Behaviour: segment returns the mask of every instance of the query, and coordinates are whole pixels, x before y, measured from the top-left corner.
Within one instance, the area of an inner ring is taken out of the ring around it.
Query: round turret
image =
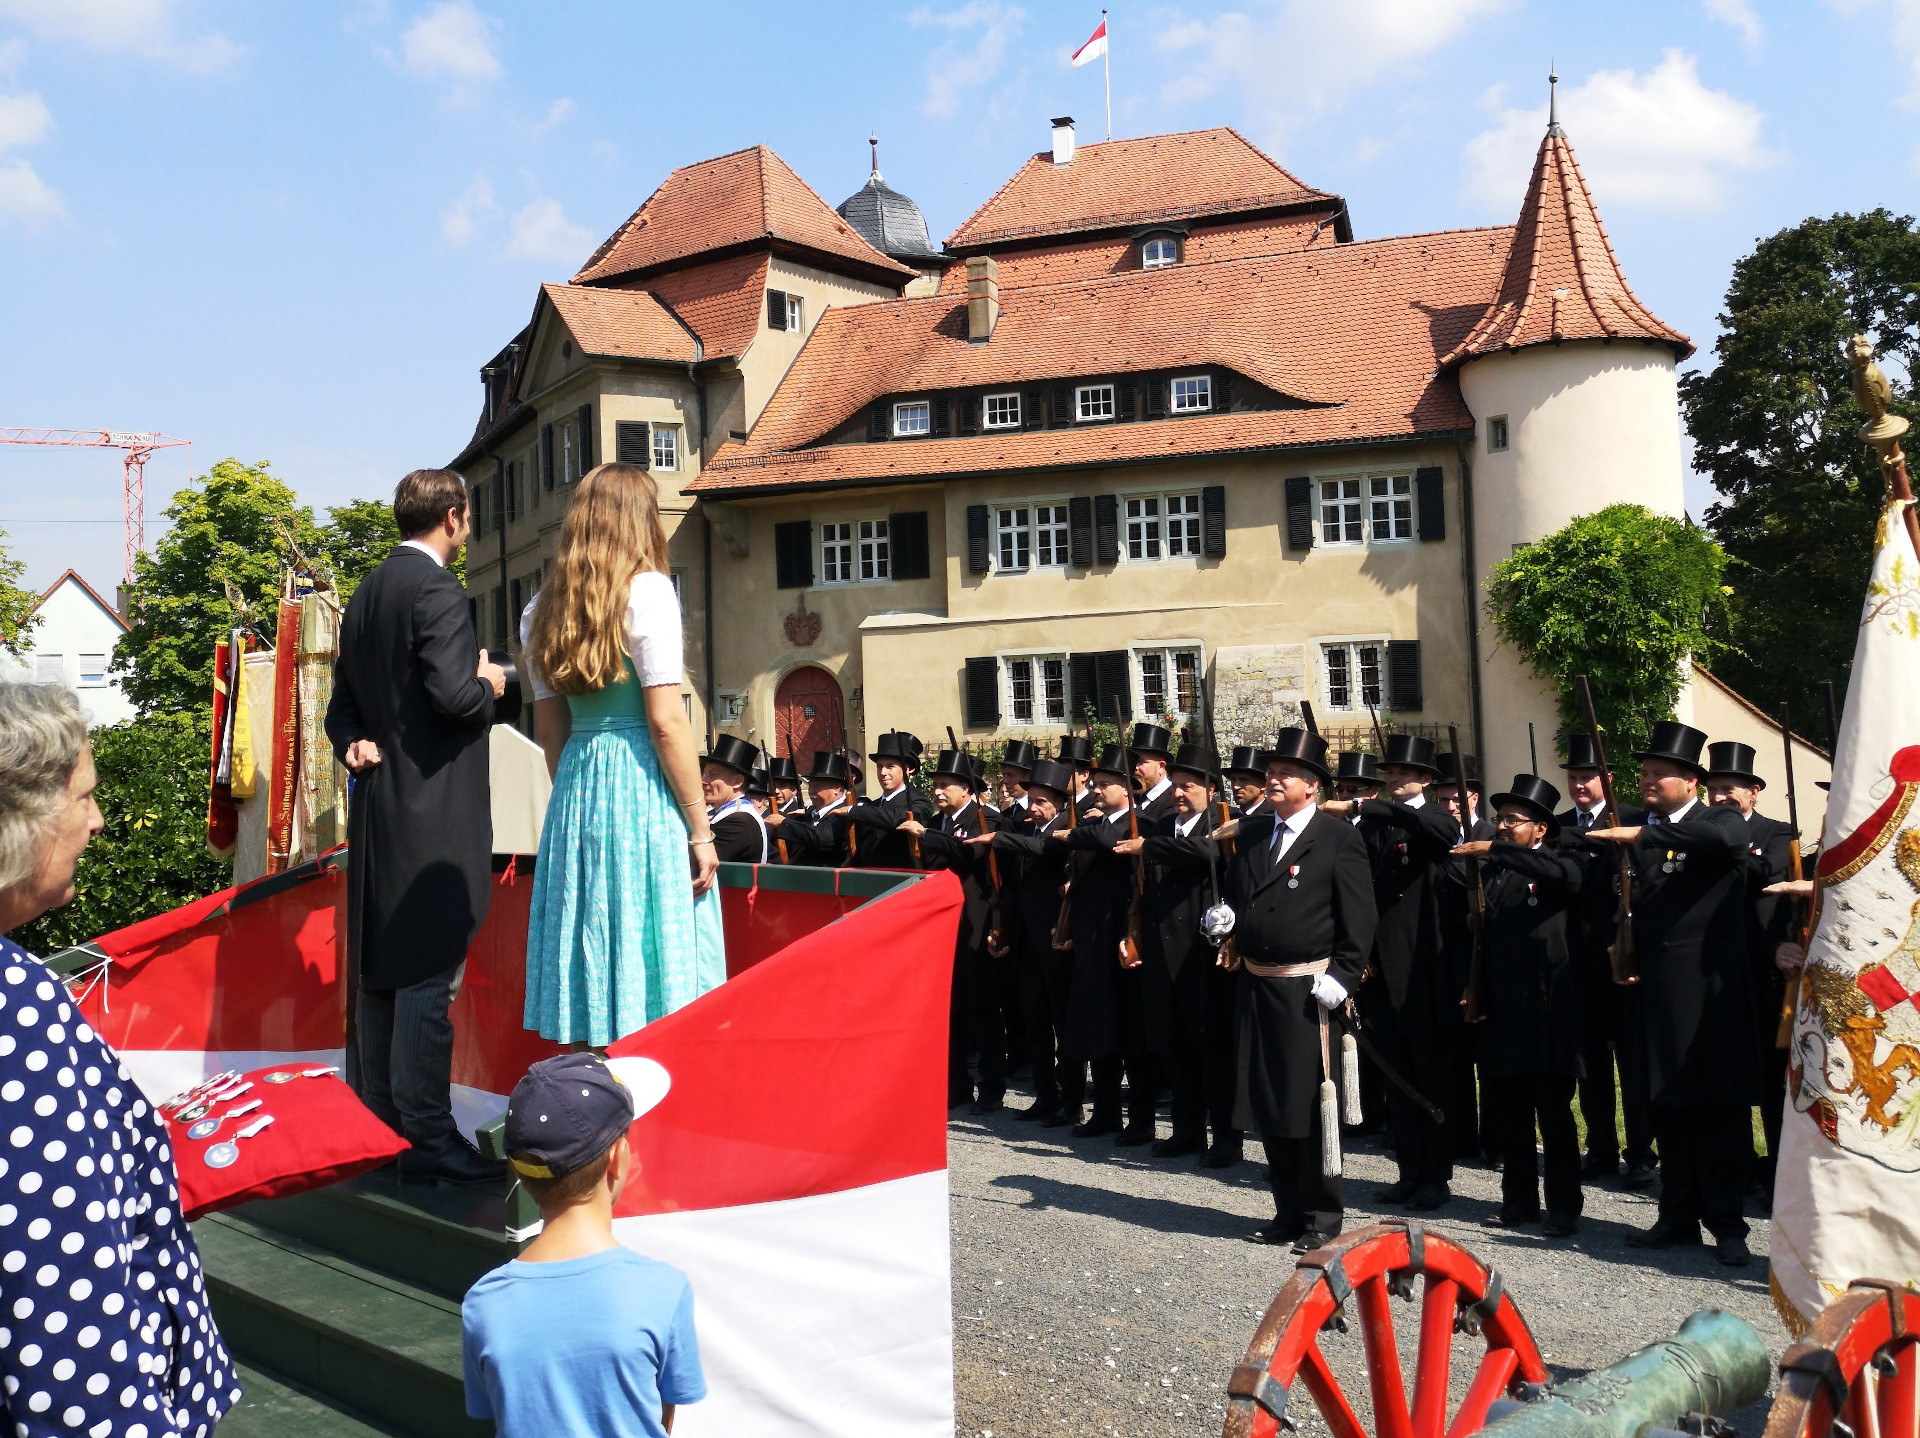
[[[838,206],[837,211],[863,239],[890,258],[923,271],[942,263],[941,251],[932,243],[924,216],[913,200],[886,184],[877,165],[877,138],[869,137],[874,150],[872,171],[866,184]]]

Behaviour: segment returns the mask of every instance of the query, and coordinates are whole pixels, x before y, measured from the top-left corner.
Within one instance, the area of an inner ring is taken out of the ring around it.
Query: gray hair
[[[63,686],[22,683],[0,683],[0,892],[29,880],[35,872],[48,823],[65,805],[68,785],[87,741],[85,721],[76,697]]]

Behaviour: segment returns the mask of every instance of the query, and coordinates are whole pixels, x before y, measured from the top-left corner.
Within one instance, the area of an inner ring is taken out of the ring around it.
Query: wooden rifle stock
[[[1615,843],[1613,847],[1618,866],[1619,905],[1614,942],[1608,951],[1613,981],[1619,985],[1637,984],[1640,978],[1632,927],[1632,890],[1635,873],[1631,847]],[[1584,674],[1575,677],[1587,729],[1599,769],[1608,827],[1620,827],[1620,817],[1604,738],[1598,722],[1588,677]]]
[[[1479,859],[1470,857],[1464,861],[1468,893],[1468,921],[1471,943],[1468,984],[1465,995],[1465,1021],[1476,1024],[1486,1019],[1484,930],[1486,917],[1486,895]],[[1473,839],[1471,794],[1457,732],[1457,726],[1449,724],[1449,740],[1454,766],[1454,780],[1458,791],[1462,831],[1466,841]]]
[[[1142,916],[1145,875],[1143,856],[1137,853],[1132,858],[1133,890],[1128,910],[1126,934],[1123,941],[1120,961],[1123,967],[1132,968],[1141,963]],[[1117,731],[1120,736],[1129,800],[1128,819],[1129,839],[1139,839],[1138,808],[1137,797],[1134,793],[1133,760],[1131,748],[1126,744],[1124,722],[1118,695],[1113,698],[1113,712]]]
[[[1051,947],[1058,951],[1070,950],[1073,945],[1071,926],[1072,855],[1070,850],[1064,869],[1061,890],[1061,900],[1051,940]],[[1063,797],[1062,812],[1065,817],[1065,828],[1071,830],[1077,826],[1077,796],[1069,790]]]

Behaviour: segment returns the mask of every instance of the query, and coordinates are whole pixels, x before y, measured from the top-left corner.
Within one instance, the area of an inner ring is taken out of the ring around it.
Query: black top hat
[[[1218,756],[1212,746],[1202,741],[1190,740],[1181,744],[1178,751],[1169,763],[1169,769],[1197,775],[1211,784],[1215,782],[1218,772]]]
[[[1380,781],[1380,775],[1375,756],[1366,751],[1340,751],[1336,756],[1336,766],[1333,777],[1338,781],[1358,782],[1377,785]],[[1404,736],[1394,735],[1396,739]]]
[[[766,766],[770,782],[777,783],[798,784],[800,777],[796,762],[791,756],[776,756],[769,759]]]
[[[1450,752],[1436,755],[1435,765],[1438,785],[1451,787],[1456,781],[1456,770],[1454,756]],[[1460,766],[1464,771],[1468,788],[1475,793],[1485,793],[1476,756],[1463,755]]]
[[[1752,746],[1733,741],[1711,743],[1707,748],[1707,773],[1709,778],[1721,777],[1732,778],[1752,787],[1764,787],[1764,781],[1754,771],[1755,751]]]
[[[1012,768],[1030,771],[1041,755],[1035,745],[1027,740],[1012,740],[1006,744],[1001,760],[1002,769]]]
[[[1697,777],[1704,778],[1707,771],[1699,761],[1708,737],[1704,732],[1681,723],[1669,720],[1657,722],[1652,728],[1647,748],[1633,753],[1634,760],[1658,759],[1667,761],[1692,770]]]
[[[846,763],[851,784],[856,787],[862,783],[864,776],[864,767],[860,762],[860,757],[855,751],[842,747],[841,755]]]
[[[1146,722],[1134,724],[1129,748],[1137,755],[1145,755],[1165,760],[1170,757],[1172,750],[1172,736],[1169,730],[1159,725]]]
[[[758,748],[735,736],[720,734],[715,740],[708,755],[704,756],[703,763],[711,762],[733,770],[744,777],[750,775],[758,764],[760,755]]]
[[[1228,775],[1244,773],[1254,775],[1264,779],[1266,756],[1258,747],[1247,745],[1237,745],[1232,750],[1226,769]]]
[[[970,772],[970,786],[976,794],[984,793],[988,787],[988,771],[986,761],[978,755],[969,752],[966,756]]]
[[[975,776],[968,756],[959,750],[940,750],[930,776],[935,780],[948,779],[957,780],[971,787]]]
[[[1379,762],[1383,765],[1396,765],[1420,769],[1437,774],[1444,773],[1436,766],[1436,744],[1430,739],[1412,734],[1394,733],[1386,737],[1385,753]]]
[[[1056,757],[1059,762],[1083,768],[1092,766],[1095,758],[1091,739],[1084,735],[1068,734],[1061,737]]]
[[[1127,762],[1127,751],[1122,745],[1115,743],[1103,745],[1097,760],[1091,767],[1097,772],[1106,772],[1119,776],[1124,779],[1130,779]]]
[[[770,797],[771,793],[768,770],[757,767],[749,771],[745,793],[751,796]]]
[[[891,731],[882,732],[876,743],[876,751],[867,756],[876,763],[886,760],[897,762],[909,769],[917,769],[924,747],[916,737],[906,731]]]
[[[1037,787],[1052,790],[1063,798],[1071,794],[1075,774],[1070,766],[1051,759],[1040,759],[1035,762],[1028,784],[1029,789]]]
[[[1567,737],[1567,756],[1561,767],[1565,770],[1582,769],[1597,770],[1601,768],[1591,734],[1576,731]]]
[[[1276,735],[1274,744],[1267,754],[1268,762],[1292,762],[1310,770],[1323,779],[1330,780],[1332,776],[1325,763],[1329,746],[1322,737],[1299,728],[1281,729]]]
[[[1556,837],[1559,831],[1559,823],[1555,816],[1561,797],[1559,790],[1549,782],[1533,774],[1519,774],[1514,777],[1509,792],[1493,795],[1489,803],[1496,809],[1508,803],[1523,808],[1535,819],[1548,825],[1548,839]]]
[[[844,755],[825,749],[816,752],[807,778],[810,782],[827,783],[844,786],[849,782],[849,767]]]

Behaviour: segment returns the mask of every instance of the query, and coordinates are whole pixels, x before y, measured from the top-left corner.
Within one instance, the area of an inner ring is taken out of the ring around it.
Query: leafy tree
[[[1493,569],[1488,586],[1488,611],[1497,634],[1557,690],[1563,734],[1585,727],[1574,679],[1582,672],[1590,677],[1596,709],[1617,775],[1624,781],[1636,772],[1626,756],[1644,745],[1653,723],[1671,717],[1691,659],[1706,660],[1716,648],[1710,629],[1724,622],[1728,593],[1722,582],[1726,559],[1719,546],[1691,524],[1620,503],[1576,519],[1555,534],[1520,548]]]
[[[17,582],[25,573],[26,563],[13,557],[6,543],[6,531],[0,531],[0,650],[17,657],[24,655],[32,629],[37,626],[39,617],[30,613],[40,597],[33,592],[19,587]]]
[[[210,714],[154,713],[118,725],[95,729],[90,736],[99,779],[97,798],[107,825],[80,856],[74,901],[18,929],[11,937],[32,952],[50,953],[170,909],[224,887],[232,881],[227,862],[214,857],[206,847],[205,821],[210,743]]]
[[[1719,635],[1730,642],[1717,667],[1723,678],[1764,706],[1787,699],[1801,732],[1824,733],[1817,685],[1847,680],[1870,565],[1872,536],[1884,489],[1876,456],[1856,437],[1863,418],[1853,400],[1845,345],[1852,333],[1869,333],[1894,391],[1894,410],[1915,417],[1914,375],[1920,367],[1920,233],[1913,218],[1881,211],[1810,219],[1763,240],[1733,270],[1712,371],[1683,375],[1679,388],[1698,469],[1710,474],[1721,499],[1706,512],[1707,524],[1728,555],[1732,596]]]
[[[377,500],[355,500],[329,509],[329,520],[322,535],[322,551],[332,570],[336,587],[343,602],[350,598],[361,579],[385,558],[401,538],[390,503]]]
[[[113,664],[127,694],[143,713],[198,712],[210,707],[214,644],[244,620],[229,601],[227,587],[231,584],[270,643],[282,573],[289,560],[288,536],[308,555],[324,554],[326,548],[311,511],[298,503],[292,488],[270,473],[267,463],[251,465],[227,458],[175,495],[164,512],[172,526],[151,552],[137,558],[127,634],[119,642]]]

